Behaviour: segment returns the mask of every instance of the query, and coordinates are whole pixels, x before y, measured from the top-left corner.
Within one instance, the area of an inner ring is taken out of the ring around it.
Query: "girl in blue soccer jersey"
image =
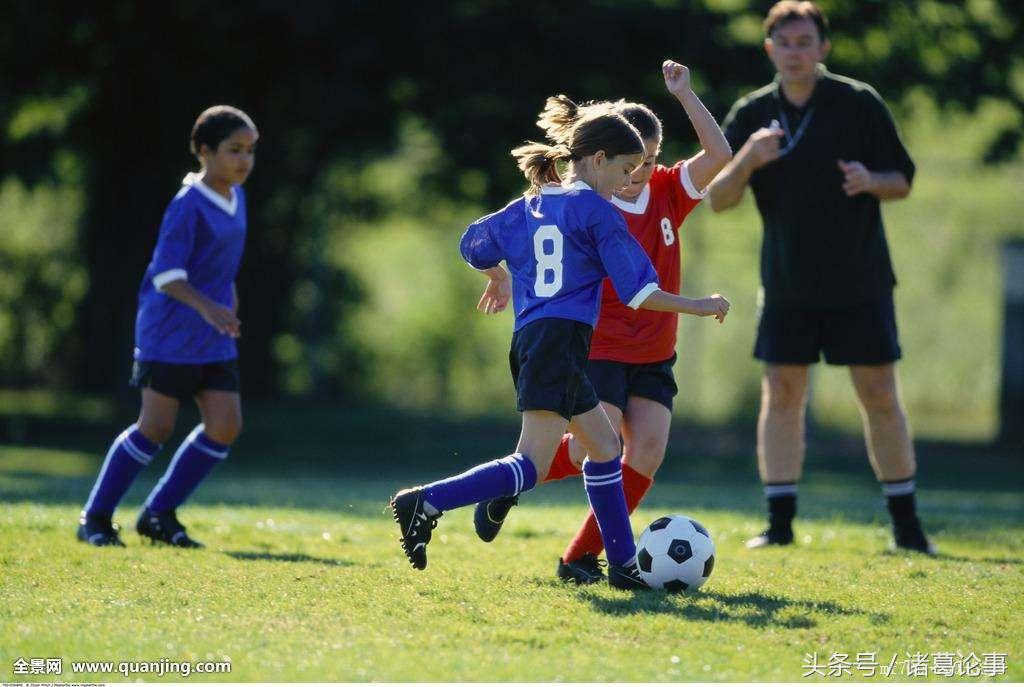
[[[141,389],[142,405],[139,420],[120,433],[110,448],[80,518],[77,539],[98,546],[123,546],[111,515],[133,481],[172,434],[181,403],[195,399],[203,422],[194,428],[175,453],[168,468],[146,500],[135,526],[140,536],[179,547],[199,547],[176,518],[176,511],[217,463],[225,459],[242,426],[236,340],[241,335],[235,280],[243,252],[247,221],[243,185],[252,170],[258,131],[250,117],[236,108],[220,104],[201,113],[191,132],[191,150],[202,166],[198,173],[189,173],[164,214],[155,249],[139,290],[135,337],[135,356],[131,384]]]
[[[623,494],[620,443],[585,373],[591,334],[597,318],[602,280],[608,275],[620,299],[631,307],[725,318],[730,303],[719,295],[694,300],[662,291],[648,256],[627,230],[625,222],[609,201],[613,193],[625,186],[643,158],[644,144],[637,130],[620,115],[607,111],[584,111],[563,95],[549,99],[543,116],[561,118],[570,134],[556,146],[532,143],[511,151],[532,187],[527,195],[471,224],[461,241],[461,252],[468,263],[491,279],[477,306],[483,313],[501,312],[512,299],[516,315],[509,361],[523,421],[516,453],[443,480],[399,491],[390,501],[405,554],[416,569],[426,568],[426,546],[442,512],[504,495],[513,496],[536,486],[538,474],[545,475],[570,419],[589,455],[583,466],[585,488],[602,533],[609,562],[609,583],[624,589],[645,588],[636,565],[635,548]],[[567,162],[566,180],[560,179],[557,164]]]
[[[612,424],[623,438],[623,487],[628,511],[633,512],[648,492],[665,454],[676,387],[673,370],[678,322],[676,313],[633,310],[621,303],[606,279],[602,291],[600,316],[591,343],[587,374]],[[729,146],[718,125],[693,90],[688,67],[669,59],[660,65],[665,87],[683,107],[702,146],[696,155],[667,167],[657,163],[662,143],[662,122],[648,106],[624,101],[587,103],[586,109],[603,108],[619,113],[638,129],[645,142],[645,158],[626,188],[616,192],[611,201],[621,213],[630,232],[642,246],[654,265],[662,288],[677,294],[681,283],[681,225],[704,196],[702,190],[731,158]],[[560,579],[581,584],[599,582],[606,577],[598,555],[604,547],[598,524],[592,513],[588,515],[558,562],[557,574]],[[502,497],[478,505],[473,515],[476,532],[483,541],[492,541],[500,530],[510,509],[517,504],[517,497]],[[566,433],[547,473],[538,480],[544,482],[581,474],[584,449]],[[562,121],[550,121],[542,115],[537,123],[551,143],[559,143],[566,133]]]

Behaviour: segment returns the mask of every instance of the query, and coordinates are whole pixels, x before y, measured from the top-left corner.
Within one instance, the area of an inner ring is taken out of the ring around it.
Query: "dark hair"
[[[771,7],[764,21],[765,36],[769,37],[776,28],[791,21],[806,19],[811,20],[817,28],[820,40],[824,41],[827,37],[828,31],[828,21],[821,9],[813,2],[806,0],[782,0]]]
[[[650,108],[640,103],[621,100],[614,103],[615,112],[619,113],[631,124],[635,127],[645,141],[653,138],[662,139],[662,124],[660,120]]]
[[[256,126],[248,115],[239,109],[228,105],[217,105],[204,110],[198,117],[192,129],[190,140],[190,150],[192,154],[198,157],[202,145],[207,145],[213,152],[217,149],[220,143],[240,128],[248,128],[258,135],[258,131]]]
[[[549,97],[537,122],[555,145],[531,142],[510,151],[531,185],[531,191],[537,191],[544,183],[561,181],[556,165],[559,160],[576,161],[603,150],[608,158],[623,154],[644,154],[643,139],[635,127],[621,115],[613,111],[609,105],[599,104],[581,107],[564,95]]]

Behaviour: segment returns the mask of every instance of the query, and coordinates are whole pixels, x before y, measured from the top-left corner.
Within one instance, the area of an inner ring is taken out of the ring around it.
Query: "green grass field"
[[[384,435],[388,419],[350,415],[327,430],[323,416],[277,411],[277,425],[255,420],[232,456],[180,513],[206,550],[182,551],[143,544],[133,530],[124,535],[128,549],[97,550],[73,541],[76,518],[100,461],[107,428],[62,432],[38,441],[51,447],[0,445],[0,680],[55,678],[12,674],[15,659],[61,657],[64,681],[124,681],[120,674],[70,673],[70,661],[231,661],[231,675],[191,675],[187,680],[276,681],[802,681],[809,653],[826,665],[832,653],[873,653],[882,665],[899,658],[890,680],[905,680],[908,654],[1007,653],[1005,680],[1024,680],[1024,520],[1019,457],[979,448],[975,453],[927,446],[921,453],[921,514],[943,553],[937,557],[891,554],[884,506],[854,439],[813,443],[807,480],[802,484],[797,547],[748,553],[741,543],[762,527],[759,489],[746,457],[745,432],[709,441],[693,428],[676,428],[666,470],[633,522],[636,532],[662,513],[685,512],[704,522],[719,548],[714,575],[698,594],[678,596],[563,586],[554,577],[555,562],[584,509],[583,487],[576,481],[543,487],[522,500],[497,542],[483,545],[474,536],[469,508],[444,515],[436,531],[426,572],[413,571],[403,558],[385,502],[390,492],[405,482],[439,476],[500,450],[513,436],[511,427],[438,426],[427,419],[405,419],[402,431]],[[166,449],[130,492],[117,518],[131,531],[136,509],[170,457]],[[283,425],[296,429],[303,442],[273,437]],[[368,463],[355,477],[347,475],[344,460]],[[845,680],[868,678],[855,670]]]

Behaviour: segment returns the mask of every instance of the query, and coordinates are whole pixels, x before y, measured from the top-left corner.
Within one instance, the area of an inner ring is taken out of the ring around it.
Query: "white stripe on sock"
[[[149,464],[153,456],[147,454],[139,448],[131,441],[130,437],[127,433],[122,434],[122,436],[120,440],[127,453],[134,459],[139,462],[144,466]]]
[[[519,479],[517,494],[522,491],[525,487],[525,474],[522,466],[517,458],[519,456],[513,456],[512,463],[516,469]]]
[[[218,451],[208,446],[204,445],[201,441],[195,440],[190,440],[194,447],[212,457],[223,460],[227,457],[229,451]]]
[[[602,480],[612,478],[621,477],[623,471],[619,470],[615,472],[602,475],[584,475],[584,480]]]
[[[906,481],[896,482],[882,483],[882,487],[883,495],[887,497],[892,496],[900,496],[910,494],[915,491],[915,481],[911,479]]]
[[[173,456],[171,461],[163,475],[145,500],[144,504],[148,509],[156,495],[162,488],[173,473],[181,457],[192,442],[195,437],[201,433],[204,426],[200,424],[190,432],[188,436],[177,449]]]
[[[764,495],[768,498],[778,496],[797,495],[797,484],[784,484],[782,485],[764,485]]]
[[[213,457],[220,459],[225,459],[228,454],[228,450],[220,451],[207,446],[197,441],[197,437],[205,431],[205,424],[199,423],[189,434],[183,444],[194,444],[196,448]]]
[[[591,477],[585,478],[585,485],[590,486],[599,486],[616,483],[617,482],[622,482],[621,472],[620,472],[613,475],[589,478]]]
[[[511,461],[516,467],[520,476],[520,492],[525,488],[525,471],[522,462],[526,460],[521,453],[512,453],[509,457]]]
[[[111,446],[106,455],[98,476],[90,493],[84,508],[85,512],[89,512],[92,508],[94,500],[98,492],[100,486],[109,467],[110,462],[125,433],[123,432],[115,441]]]
[[[583,476],[585,480],[586,479],[601,479],[623,474],[621,468],[616,471],[602,474],[591,474],[584,472]]]
[[[524,477],[521,468],[516,461],[514,456],[509,456],[502,460],[511,468],[514,480],[514,496],[522,490]]]

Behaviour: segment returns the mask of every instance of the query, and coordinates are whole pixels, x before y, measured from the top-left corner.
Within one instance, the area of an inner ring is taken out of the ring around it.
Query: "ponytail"
[[[557,161],[571,158],[571,152],[565,144],[548,145],[540,143],[530,142],[512,150],[511,154],[516,160],[519,168],[530,183],[529,193],[537,193],[545,183],[561,183],[561,178],[557,168]]]
[[[610,104],[604,103],[580,106],[563,94],[547,98],[544,109],[538,117],[537,124],[544,130],[552,145],[531,142],[510,151],[530,184],[530,193],[537,193],[545,183],[561,183],[557,165],[560,160],[577,161],[603,150],[608,158],[623,154],[643,154],[644,142],[636,128],[621,115],[615,112]]]
[[[544,108],[538,117],[536,125],[544,131],[547,139],[557,142],[565,142],[571,133],[573,127],[579,118],[581,109],[579,105],[563,94],[547,98]]]

